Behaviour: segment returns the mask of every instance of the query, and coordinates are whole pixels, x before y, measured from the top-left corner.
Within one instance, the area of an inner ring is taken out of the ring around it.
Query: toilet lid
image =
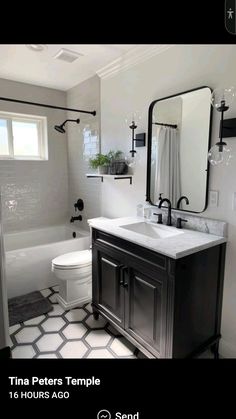
[[[76,251],[61,255],[57,257],[52,260],[52,265],[54,265],[54,267],[63,268],[75,268],[81,266],[85,266],[91,264],[92,259],[92,255],[91,250],[85,250],[81,251]]]

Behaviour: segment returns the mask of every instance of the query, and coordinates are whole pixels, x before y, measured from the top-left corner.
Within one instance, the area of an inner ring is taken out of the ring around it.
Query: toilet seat
[[[76,269],[84,267],[91,265],[92,261],[92,254],[91,250],[84,250],[82,251],[77,251],[64,254],[57,257],[52,260],[52,266],[54,269],[61,270],[67,270]]]

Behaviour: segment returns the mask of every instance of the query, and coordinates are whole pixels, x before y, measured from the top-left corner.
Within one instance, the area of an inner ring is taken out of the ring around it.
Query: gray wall
[[[68,193],[67,140],[66,135],[57,133],[54,129],[54,125],[63,122],[66,118],[66,112],[57,110],[0,101],[0,111],[6,111],[27,114],[46,116],[48,121],[48,143],[49,161],[6,161],[0,160],[0,184],[2,195],[3,217],[4,231],[14,231],[61,223],[67,219],[68,203]],[[0,86],[1,96],[62,106],[66,106],[66,93],[61,91],[2,79],[0,79]],[[16,201],[14,208],[10,208],[10,200]]]
[[[88,161],[84,159],[83,153],[84,149],[84,128],[91,129],[92,133],[99,136],[100,128],[100,81],[98,77],[94,76],[74,87],[67,92],[67,107],[88,110],[96,110],[97,113],[95,117],[91,115],[83,114],[79,114],[80,124],[68,124],[68,146],[69,168],[69,209],[70,215],[74,215],[74,204],[79,197],[84,200],[85,207],[82,213],[83,221],[76,221],[76,224],[86,229],[88,228],[87,219],[99,216],[101,204],[100,201],[101,179],[87,179],[85,174],[91,172]],[[71,117],[71,113],[67,114]]]

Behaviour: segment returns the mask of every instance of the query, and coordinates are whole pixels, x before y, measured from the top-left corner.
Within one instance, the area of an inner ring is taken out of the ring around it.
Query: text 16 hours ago
[[[16,391],[14,392],[9,392],[9,395],[10,399],[54,399],[52,398],[59,399],[67,399],[70,397],[70,393],[67,391],[64,392],[60,391],[56,392],[56,391],[51,392],[45,391]]]

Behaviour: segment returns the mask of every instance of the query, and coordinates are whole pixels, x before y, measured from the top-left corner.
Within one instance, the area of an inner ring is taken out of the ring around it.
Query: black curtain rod
[[[177,127],[177,125],[171,124],[160,123],[156,123],[154,122],[153,124],[162,126],[171,127],[176,129]]]
[[[11,102],[19,103],[24,104],[38,106],[47,108],[63,110],[68,111],[77,112],[82,113],[91,114],[94,116],[96,115],[96,111],[88,111],[76,109],[61,107],[53,105],[49,105],[41,103],[33,102],[26,101],[9,98],[4,97],[0,97],[0,100]]]

